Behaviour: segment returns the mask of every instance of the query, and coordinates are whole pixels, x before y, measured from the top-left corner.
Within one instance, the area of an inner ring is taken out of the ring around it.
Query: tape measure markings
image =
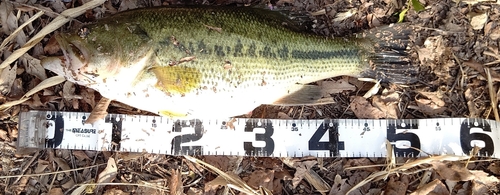
[[[397,156],[426,156],[420,150],[434,154],[449,154],[464,155],[469,153],[475,145],[482,147],[480,154],[484,156],[499,157],[495,152],[500,150],[500,139],[497,122],[491,120],[460,118],[418,119],[378,120],[364,119],[288,120],[266,119],[237,119],[232,123],[234,130],[229,125],[227,120],[220,119],[208,120],[193,119],[189,120],[173,120],[156,116],[110,114],[94,126],[84,123],[90,113],[62,112],[32,111],[20,113],[18,147],[125,151],[159,153],[172,155],[197,154],[272,156],[310,156],[329,157],[333,156],[350,157],[386,157],[385,139],[395,146],[394,150]]]

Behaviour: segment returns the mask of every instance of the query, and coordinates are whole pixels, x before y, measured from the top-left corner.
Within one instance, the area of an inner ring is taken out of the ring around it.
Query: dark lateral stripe
[[[321,59],[338,58],[344,56],[355,56],[357,55],[357,51],[353,50],[347,51],[320,51],[314,50],[310,51],[306,51],[292,50],[291,54],[292,58],[301,59]]]
[[[299,59],[309,59],[313,60],[322,59],[326,59],[358,56],[358,51],[353,49],[354,50],[335,50],[329,51],[309,50],[311,51],[290,50],[285,44],[280,47],[274,47],[267,45],[263,45],[265,46],[259,49],[255,43],[250,43],[246,49],[244,46],[239,39],[234,46],[214,45],[212,47],[208,47],[202,40],[194,44],[189,43],[188,48],[197,48],[197,51],[206,54],[211,55],[212,53],[220,57],[226,57],[227,55],[231,55],[235,57],[241,57],[245,56],[252,57],[258,57],[274,59],[280,58],[281,59],[286,59],[290,58]]]

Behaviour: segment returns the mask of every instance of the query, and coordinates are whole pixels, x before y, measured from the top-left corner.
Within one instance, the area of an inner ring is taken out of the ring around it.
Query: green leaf
[[[403,22],[405,15],[408,10],[408,8],[403,10],[399,13],[399,17],[398,22],[399,23]]]
[[[417,12],[421,11],[425,9],[423,5],[418,1],[420,0],[410,0],[412,1],[412,5],[415,11]]]

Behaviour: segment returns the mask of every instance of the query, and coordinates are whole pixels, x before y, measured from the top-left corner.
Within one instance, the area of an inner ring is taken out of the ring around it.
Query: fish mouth
[[[68,77],[73,77],[74,81],[78,81],[81,74],[82,69],[88,65],[89,53],[87,49],[85,49],[80,37],[62,34],[56,34],[55,36],[56,40],[60,46],[64,56],[64,63],[62,63],[63,68],[62,72]]]

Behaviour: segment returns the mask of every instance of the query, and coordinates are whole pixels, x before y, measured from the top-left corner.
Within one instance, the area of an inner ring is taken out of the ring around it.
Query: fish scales
[[[399,43],[390,43],[390,39],[382,44],[378,42],[380,30],[349,37],[327,38],[299,32],[291,21],[278,13],[254,8],[234,8],[205,7],[201,8],[161,8],[133,10],[114,15],[82,28],[76,33],[67,33],[59,35],[57,39],[62,48],[66,58],[65,65],[53,72],[67,76],[73,82],[96,89],[104,96],[138,108],[172,117],[235,116],[249,111],[261,104],[272,104],[305,88],[306,84],[323,79],[341,75],[383,77],[388,72],[377,72],[378,66],[396,73],[402,70],[407,70],[406,46],[399,48],[396,53],[392,52]],[[309,97],[299,97],[297,103],[308,103]],[[385,28],[382,32],[395,33],[395,28]],[[387,47],[386,51],[381,51],[382,47]],[[406,41],[407,34],[401,40]]]

